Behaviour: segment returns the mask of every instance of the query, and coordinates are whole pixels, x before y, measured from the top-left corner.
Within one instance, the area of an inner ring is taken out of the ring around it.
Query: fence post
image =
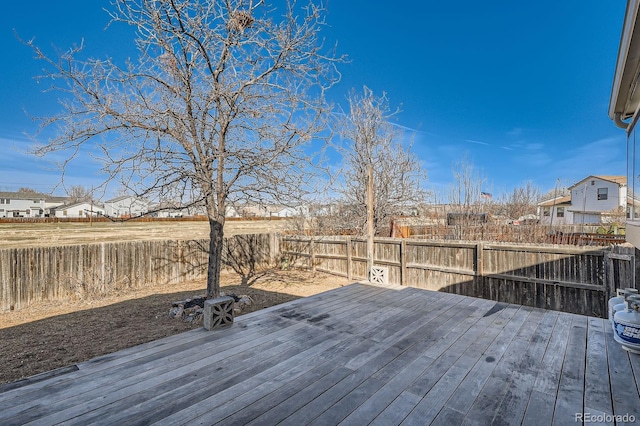
[[[400,273],[401,277],[400,278],[400,286],[406,286],[406,279],[407,281],[406,274],[407,269],[406,252],[406,240],[403,238],[400,243]]]
[[[269,261],[271,266],[276,266],[276,263],[279,256],[280,248],[280,243],[279,245],[280,240],[279,235],[274,232],[269,234]]]
[[[476,245],[476,260],[475,264],[476,270],[476,275],[481,276],[481,278],[484,274],[483,255],[483,250],[484,250],[482,242],[478,242]]]
[[[347,272],[347,276],[348,280],[352,280],[352,264],[351,266],[352,258],[352,248],[351,237],[347,236],[345,242],[346,240],[346,256],[347,266],[346,264]]]
[[[106,265],[105,254],[105,243],[101,241],[100,248],[100,279],[101,283],[106,281],[105,272]]]
[[[315,272],[316,270],[315,261],[315,257],[314,240],[312,236],[310,239],[310,250],[311,268],[312,272]]]
[[[474,295],[476,297],[484,297],[485,291],[485,285],[489,285],[489,280],[485,281],[484,266],[484,243],[479,241],[476,245],[476,273]]]
[[[605,301],[608,301],[609,298],[612,297],[612,293],[615,293],[615,282],[613,282],[614,276],[614,269],[613,260],[610,256],[609,250],[605,250],[603,262],[604,264],[604,283],[606,291]]]

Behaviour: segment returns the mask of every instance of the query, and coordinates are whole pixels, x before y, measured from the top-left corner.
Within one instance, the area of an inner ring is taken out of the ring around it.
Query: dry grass
[[[206,285],[202,280],[178,284],[144,288],[91,300],[43,303],[20,310],[0,313],[0,383],[7,383],[39,373],[85,361],[98,356],[202,326],[170,318],[168,314],[173,301],[204,294]],[[351,283],[346,278],[306,271],[289,271],[269,270],[251,286],[240,286],[240,277],[230,272],[223,273],[222,280],[223,284],[222,291],[239,295],[248,294],[255,303],[242,313],[249,312],[336,288]]]
[[[206,239],[209,235],[209,223],[205,221],[156,221],[152,222],[131,221],[127,222],[104,222],[88,223],[84,222],[52,223],[0,223],[0,248],[11,248],[34,247],[42,246],[44,241],[51,245],[69,245],[121,241],[171,239],[175,240]],[[225,222],[225,236],[230,236],[238,234],[254,234],[279,232],[291,225],[287,220],[241,220]]]

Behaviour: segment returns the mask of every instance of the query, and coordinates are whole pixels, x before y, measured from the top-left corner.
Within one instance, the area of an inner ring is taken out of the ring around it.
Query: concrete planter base
[[[387,267],[373,266],[370,270],[369,277],[369,281],[372,283],[384,285],[388,285],[388,276],[389,276]]]
[[[225,296],[214,299],[206,300],[204,304],[204,329],[211,330],[232,325],[234,321],[234,299],[228,296]]]

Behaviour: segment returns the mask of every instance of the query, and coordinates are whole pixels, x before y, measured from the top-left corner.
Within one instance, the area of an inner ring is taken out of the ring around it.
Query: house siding
[[[60,218],[81,218],[93,216],[94,217],[104,214],[104,209],[99,207],[94,204],[93,206],[89,203],[79,203],[81,204],[67,205],[59,206],[53,210],[53,216]]]
[[[563,205],[547,206],[546,207],[540,206],[538,214],[539,218],[541,224],[548,225],[552,224],[557,225],[572,224],[574,219],[573,213],[569,204],[561,204]],[[558,217],[558,210],[562,208],[564,209],[564,214],[562,217]],[[545,216],[544,212],[546,208],[549,212],[549,215]]]
[[[613,210],[620,206],[624,206],[625,195],[620,196],[626,190],[617,183],[605,181],[597,178],[592,178],[578,185],[571,190],[572,204],[572,211],[576,212],[601,212]],[[598,189],[607,189],[607,199],[598,199]]]
[[[138,198],[131,196],[125,196],[110,200],[104,203],[106,215],[112,217],[119,217],[128,216],[132,217],[142,215],[149,211],[149,207],[147,202]]]

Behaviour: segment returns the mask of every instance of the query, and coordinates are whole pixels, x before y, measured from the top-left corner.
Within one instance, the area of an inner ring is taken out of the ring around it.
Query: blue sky
[[[557,180],[571,184],[593,174],[625,175],[626,136],[606,116],[626,1],[577,0],[522,2],[501,0],[482,2],[466,0],[456,1],[391,2],[355,0],[327,0],[327,28],[324,36],[350,59],[340,67],[343,79],[330,93],[334,102],[345,104],[348,90],[366,85],[378,94],[386,92],[392,105],[402,107],[396,123],[413,130],[414,148],[430,176],[425,186],[436,191],[442,199],[453,179],[451,166],[466,156],[488,181],[483,189],[497,196],[530,179],[544,191],[552,189]],[[96,56],[120,55],[126,51],[130,33],[104,29],[109,19],[101,7],[108,7],[108,0],[35,0],[5,3],[0,18],[0,41],[5,59],[0,70],[0,190],[15,190],[26,185],[48,193],[59,177],[46,163],[26,156],[21,151],[30,143],[23,133],[34,134],[37,128],[26,113],[43,116],[57,111],[57,104],[34,79],[42,68],[28,48],[17,41],[14,31],[24,39],[34,38],[40,46],[66,48],[84,38],[87,51]],[[90,186],[99,183],[94,164],[83,161],[68,171],[69,183]]]

